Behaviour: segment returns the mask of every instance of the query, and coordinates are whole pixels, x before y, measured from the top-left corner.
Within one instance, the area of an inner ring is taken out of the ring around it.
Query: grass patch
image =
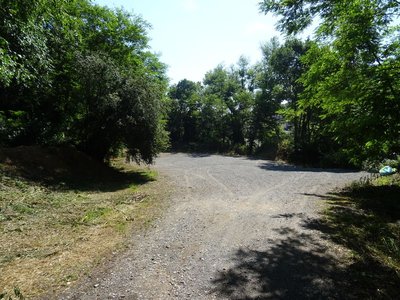
[[[87,223],[85,224],[91,223],[95,223],[97,220],[99,224],[104,217],[113,213],[113,209],[109,207],[96,207],[92,209],[87,211],[81,221],[83,223]]]
[[[0,300],[23,300],[25,299],[24,295],[23,295],[18,287],[14,287],[12,293],[5,292],[0,294]]]
[[[333,194],[329,198],[330,208],[326,211],[324,225],[320,228],[326,233],[337,243],[342,245],[351,250],[353,256],[349,271],[361,293],[367,299],[396,299],[399,293],[400,281],[400,174],[384,177],[366,177],[350,186],[339,193]]]
[[[74,172],[69,170],[66,177],[57,177],[57,180],[42,180],[38,177],[26,176],[24,172],[9,172],[13,164],[0,165],[0,230],[1,234],[0,251],[0,294],[13,295],[16,286],[26,298],[39,297],[44,294],[56,295],[59,290],[71,284],[84,274],[88,274],[94,266],[108,257],[113,252],[123,249],[132,231],[144,228],[162,211],[163,203],[159,200],[165,196],[162,180],[156,181],[157,173],[151,169],[125,163],[122,158],[112,161],[113,169],[104,170],[104,176],[82,177],[73,178]],[[52,164],[57,164],[54,158]],[[83,158],[79,163],[85,163]],[[86,169],[86,175],[91,173]],[[18,165],[14,169],[22,167]]]

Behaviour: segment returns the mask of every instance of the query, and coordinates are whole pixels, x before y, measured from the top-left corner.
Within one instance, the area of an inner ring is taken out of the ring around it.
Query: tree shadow
[[[345,169],[320,168],[316,168],[297,166],[296,165],[284,164],[271,161],[266,161],[259,165],[260,168],[266,170],[271,171],[292,172],[315,172],[320,173],[318,172],[339,173],[353,173],[358,172],[357,170]]]
[[[24,146],[13,148],[0,148],[0,172],[16,179],[21,178],[36,183],[42,184],[51,189],[84,191],[93,192],[111,192],[143,184],[147,182],[155,180],[153,174],[145,170],[129,168],[128,169],[113,167],[97,161],[74,149],[69,147],[59,148],[54,147]]]
[[[354,188],[350,190],[345,190],[339,193],[333,194],[339,197],[350,198],[351,200],[356,206],[358,208],[390,221],[400,221],[400,185],[388,185],[380,186],[368,185]]]
[[[214,154],[208,153],[186,153],[186,155],[187,155],[194,158],[198,158],[209,157],[213,155]]]
[[[303,224],[303,228],[321,231],[327,239],[352,251],[354,261],[348,271],[363,289],[369,292],[371,299],[397,299],[400,291],[400,186],[377,186],[366,184],[368,185],[357,185],[340,192],[326,195],[308,195],[313,197],[317,197],[329,203],[329,209],[325,211],[324,218],[308,220]]]
[[[284,214],[280,214],[272,216],[271,218],[282,218],[287,219],[298,218],[302,218],[306,215],[303,213],[282,213]]]
[[[275,242],[264,251],[248,249],[238,249],[232,258],[233,267],[227,270],[219,271],[216,278],[213,282],[214,288],[213,292],[230,299],[355,299],[358,295],[350,290],[350,282],[346,275],[346,269],[333,255],[325,253],[328,248],[308,234],[301,234],[289,228],[280,228],[279,233],[284,237]]]
[[[214,287],[213,293],[231,299],[398,299],[400,292],[400,196],[400,186],[378,187],[368,186],[341,192],[323,195],[306,194],[313,198],[317,197],[329,203],[329,209],[319,218],[305,218],[300,214],[279,214],[273,218],[301,218],[301,233],[285,226],[276,230],[281,238],[277,240],[272,240],[262,248],[240,248],[230,257],[232,267],[218,271],[212,283]]]
[[[171,150],[173,151],[169,151],[168,154],[173,155],[185,155],[189,157],[198,158],[209,157],[213,155],[218,155],[218,153],[204,152],[189,151],[181,150]]]
[[[50,185],[62,189],[70,189],[79,191],[96,192],[112,192],[131,187],[133,188],[137,186],[142,185],[155,180],[154,176],[153,176],[148,172],[143,170],[127,171],[122,171],[117,169],[111,168],[110,172],[107,175],[87,177],[82,179],[76,178],[68,178],[63,181],[56,181],[50,182]]]

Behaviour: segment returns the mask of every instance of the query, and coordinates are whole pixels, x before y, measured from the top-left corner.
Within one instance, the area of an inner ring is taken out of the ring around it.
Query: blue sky
[[[168,65],[168,74],[173,84],[184,78],[195,81],[201,81],[207,71],[211,70],[222,62],[227,66],[236,63],[242,54],[249,58],[252,64],[261,58],[260,45],[273,37],[281,35],[274,28],[277,19],[269,15],[264,15],[259,12],[258,5],[259,0],[133,0],[95,0],[96,3],[110,7],[123,7],[127,10],[141,16],[153,26],[148,35],[151,39],[150,45],[153,52],[160,54],[160,60]]]

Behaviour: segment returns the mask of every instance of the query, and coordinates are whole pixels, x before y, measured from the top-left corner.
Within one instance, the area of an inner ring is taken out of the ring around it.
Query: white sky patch
[[[247,35],[256,35],[262,33],[270,33],[275,32],[275,29],[274,24],[268,24],[267,20],[264,22],[254,22],[247,24],[244,28],[243,33]]]
[[[187,11],[192,12],[194,12],[198,10],[199,9],[199,5],[198,0],[183,0],[182,3],[183,8]]]
[[[110,6],[110,2],[116,7],[123,7],[141,16],[152,25],[152,30],[148,32],[151,39],[149,44],[153,52],[161,52],[160,61],[169,65],[167,73],[173,84],[185,78],[194,81],[201,81],[206,73],[216,67],[220,63],[225,62],[226,67],[236,63],[241,55],[248,56],[253,64],[263,57],[259,47],[274,36],[283,36],[273,28],[278,19],[270,15],[265,15],[259,12],[258,3],[262,0],[175,0],[171,1],[159,0],[92,0],[96,3]]]

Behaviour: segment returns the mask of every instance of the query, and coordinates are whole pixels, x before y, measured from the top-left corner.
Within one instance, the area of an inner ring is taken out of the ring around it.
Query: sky
[[[176,83],[185,78],[194,81],[201,81],[206,73],[222,63],[227,67],[236,63],[241,55],[248,57],[251,63],[255,63],[261,59],[260,45],[275,36],[282,35],[274,29],[277,19],[270,15],[265,15],[259,12],[258,4],[259,0],[107,0],[95,0],[96,3],[110,7],[121,7],[140,16],[145,20],[150,23],[152,27],[148,34],[150,41],[151,51],[160,55],[160,60],[168,66],[167,74],[170,79],[171,83]]]

